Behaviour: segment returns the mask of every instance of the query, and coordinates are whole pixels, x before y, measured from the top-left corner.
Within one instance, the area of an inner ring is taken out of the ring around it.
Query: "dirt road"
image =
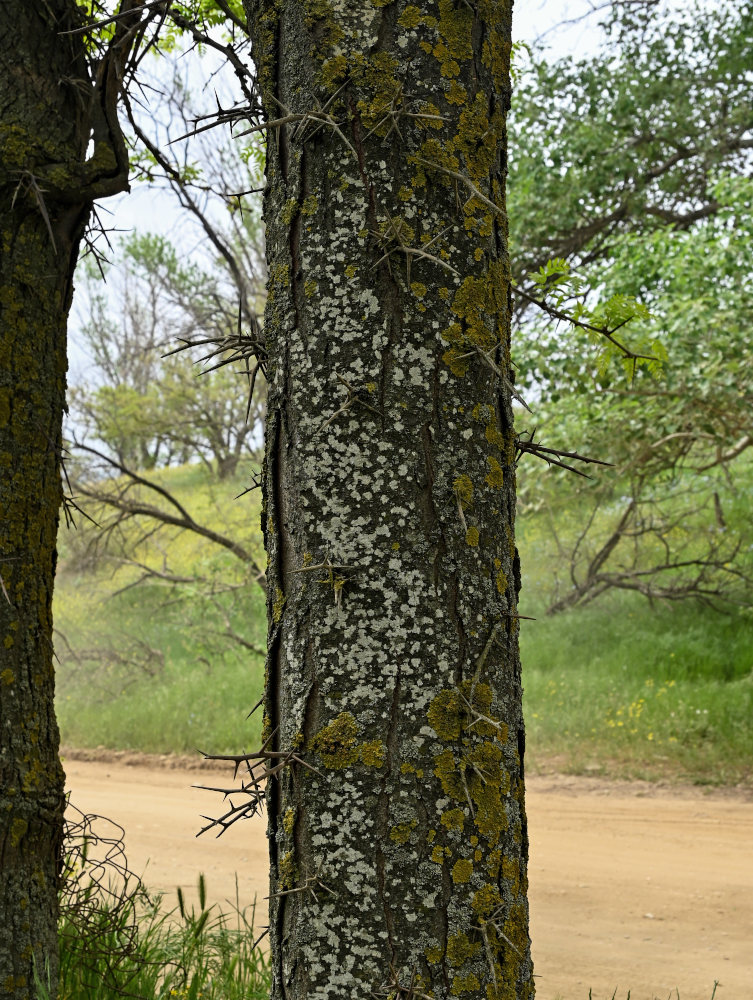
[[[530,875],[531,926],[538,1000],[587,1000],[591,988],[594,1000],[626,1000],[667,1000],[706,1000],[710,999],[717,980],[716,1000],[753,1000],[753,800],[732,794],[704,794],[693,789],[656,789],[639,785],[610,785],[592,779],[532,778],[526,783],[531,846]],[[195,838],[200,813],[212,813],[219,801],[215,797],[190,787],[194,783],[216,783],[217,773],[68,759],[64,761],[73,803],[81,810],[111,817],[125,828],[129,866],[145,875],[146,884],[172,893],[178,884],[191,891],[201,870],[206,874],[210,901],[234,898],[236,872],[242,901],[260,900],[258,924],[265,923],[263,897],[267,894],[264,819],[237,825],[219,840],[209,837]]]

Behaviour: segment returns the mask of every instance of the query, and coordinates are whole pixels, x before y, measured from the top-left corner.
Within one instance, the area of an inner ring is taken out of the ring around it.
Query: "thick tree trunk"
[[[92,87],[81,36],[60,34],[80,23],[74,0],[48,0],[44,3],[11,0],[0,5],[0,236],[0,635],[0,999],[35,998],[34,975],[50,983],[55,996],[57,975],[57,890],[63,827],[63,772],[58,756],[58,732],[53,708],[54,686],[51,603],[55,568],[58,513],[62,497],[60,471],[66,368],[66,326],[78,247],[95,196],[124,188],[121,149],[108,140],[103,103],[94,111],[92,104],[105,96],[106,86]],[[95,156],[86,161],[87,145],[93,134],[96,143]]]
[[[248,0],[249,17],[267,117],[305,116],[269,132],[266,214],[270,284],[266,318],[269,388],[264,494],[269,594],[269,647],[265,729],[273,750],[297,749],[318,771],[287,767],[268,786],[272,881],[270,924],[275,1000],[359,1000],[382,996],[519,1000],[534,996],[528,930],[521,693],[516,611],[519,577],[514,539],[515,479],[509,355],[509,270],[504,212],[505,116],[508,107],[511,2],[348,3]]]

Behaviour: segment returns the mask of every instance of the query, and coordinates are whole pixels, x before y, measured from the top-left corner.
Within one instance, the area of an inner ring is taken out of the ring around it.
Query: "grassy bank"
[[[198,748],[227,753],[251,748],[259,737],[260,712],[247,721],[247,713],[260,697],[263,681],[263,657],[246,647],[263,648],[265,628],[263,593],[231,554],[189,533],[170,528],[150,536],[125,559],[128,546],[114,547],[95,564],[88,556],[96,529],[87,526],[61,536],[61,564],[56,593],[59,716],[63,741],[69,745],[186,753]],[[524,578],[521,611],[538,619],[521,623],[529,767],[629,777],[682,779],[699,783],[753,783],[753,618],[746,610],[723,614],[692,604],[654,606],[634,595],[615,593],[590,606],[552,617],[543,614],[553,559],[534,520],[520,533]],[[200,467],[162,470],[162,479],[197,519],[242,541],[262,564],[258,492],[233,500],[248,482],[210,483]],[[194,577],[194,582],[176,584],[157,578],[133,586],[144,572],[134,562],[151,566],[167,576]],[[136,525],[130,521],[124,528],[126,541],[135,539]]]
[[[753,783],[753,620],[747,612],[722,615],[709,609],[692,606],[650,607],[644,599],[617,594],[601,603],[573,612],[522,624],[521,646],[523,665],[529,766],[541,769],[556,767],[567,771],[656,780],[666,778],[709,784]]]

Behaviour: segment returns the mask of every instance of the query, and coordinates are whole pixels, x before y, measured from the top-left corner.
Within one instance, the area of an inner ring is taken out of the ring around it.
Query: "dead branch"
[[[582,477],[591,479],[588,475],[561,460],[565,458],[573,461],[610,467],[612,463],[579,454],[575,452],[569,452],[545,447],[535,440],[536,428],[528,432],[528,437],[524,437],[525,431],[518,435],[516,439],[516,463],[523,454],[527,453],[540,458],[549,465],[555,465]]]
[[[78,484],[79,494],[118,512],[117,516],[102,528],[107,533],[111,533],[126,520],[137,517],[149,518],[159,524],[169,525],[192,532],[228,550],[252,571],[255,582],[266,592],[266,576],[250,552],[235,540],[196,521],[179,501],[165,488],[145,478],[115,459],[92,447],[79,442],[74,442],[74,447],[96,457],[126,477],[127,483],[119,490],[99,488],[95,483]],[[136,485],[141,486],[163,497],[177,513],[172,513],[162,507],[129,497],[126,491]]]
[[[194,786],[201,789],[221,794],[225,800],[229,800],[231,806],[219,817],[202,816],[208,823],[198,831],[197,836],[219,826],[217,837],[221,836],[231,826],[239,820],[250,818],[258,813],[263,807],[265,799],[265,788],[267,780],[279,774],[284,768],[298,765],[323,777],[322,772],[306,761],[295,751],[272,751],[268,748],[276,734],[276,729],[266,740],[260,751],[248,754],[228,755],[215,755],[199,751],[205,760],[230,762],[234,764],[233,780],[237,778],[240,767],[245,763],[246,775],[241,779],[239,787],[228,788],[204,786]],[[246,800],[236,805],[229,796],[244,796]]]

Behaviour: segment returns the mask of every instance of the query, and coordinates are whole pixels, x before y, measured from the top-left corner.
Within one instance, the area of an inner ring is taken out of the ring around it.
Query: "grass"
[[[56,706],[63,742],[77,747],[104,747],[159,752],[191,752],[198,748],[228,753],[256,742],[261,725],[257,715],[249,721],[245,717],[258,699],[263,682],[263,658],[226,637],[229,629],[260,649],[264,647],[266,626],[263,594],[258,585],[246,581],[244,565],[230,553],[190,532],[164,527],[127,555],[142,563],[178,576],[196,576],[197,583],[169,586],[155,580],[133,585],[143,574],[137,566],[123,561],[123,551],[116,543],[93,570],[88,556],[97,532],[85,521],[74,531],[61,528],[60,562],[55,595],[56,652],[59,659]],[[264,564],[259,528],[259,502],[255,493],[233,500],[247,486],[247,477],[216,484],[200,466],[161,470],[154,477],[171,490],[198,520],[242,542]],[[136,524],[129,522],[125,537],[136,538]]]
[[[672,990],[667,998],[655,996],[651,1000],[682,1000],[679,990]],[[711,993],[710,1000],[715,1000],[716,993],[719,983],[715,982]],[[610,997],[605,997],[604,1000],[619,1000],[617,991],[616,989]],[[594,996],[592,990],[589,990],[588,1000],[600,1000]],[[628,990],[624,1000],[631,1000],[631,991]],[[565,1000],[559,994],[554,1000]]]
[[[71,629],[70,617],[64,617],[67,636],[74,635],[89,655],[78,662],[63,655],[58,675],[57,711],[64,743],[80,747],[100,746],[156,752],[186,753],[198,748],[230,753],[256,742],[260,729],[258,714],[248,721],[246,716],[259,697],[263,682],[263,657],[211,636],[211,629],[222,632],[223,623],[214,607],[196,595],[171,595],[169,606],[157,588],[145,586],[109,600],[87,593],[83,609],[100,624]],[[229,609],[234,626],[263,647],[264,611],[262,594],[252,593]],[[165,656],[150,665],[139,661],[140,648],[132,645],[134,636]],[[136,654],[123,660],[108,656],[112,648]]]
[[[653,606],[636,595],[615,592],[587,607],[549,618],[540,611],[551,592],[554,564],[543,517],[521,519],[520,543],[524,577],[521,612],[538,618],[520,623],[529,767],[628,778],[665,778],[717,785],[753,782],[753,617],[746,609],[723,614],[694,605]],[[263,658],[226,639],[228,626],[261,649],[266,627],[263,594],[254,583],[221,593],[223,584],[242,584],[244,567],[228,553],[186,532],[162,531],[139,547],[138,559],[177,574],[202,576],[204,583],[169,588],[153,582],[129,588],[141,571],[111,559],[92,572],[84,556],[92,528],[61,534],[61,565],[56,588],[55,623],[60,632],[57,706],[63,741],[67,745],[161,752],[191,752],[196,748],[228,753],[251,747],[259,738],[259,713],[247,721],[247,713],[260,697],[263,681]],[[200,466],[161,470],[162,480],[197,517],[236,537],[262,557],[258,528],[258,493],[233,500],[247,482],[210,483]]]
[[[753,654],[751,639],[753,621],[746,611],[723,615],[708,609],[689,606],[655,607],[631,595],[613,594],[609,600],[566,614],[522,623],[521,647],[525,693],[524,700],[530,766],[541,769],[556,764],[560,770],[625,778],[676,779],[702,784],[750,783],[753,779]]]
[[[140,884],[114,900],[108,892],[96,899],[79,897],[77,908],[65,910],[59,927],[60,973],[58,1000],[118,1000],[125,995],[143,1000],[268,1000],[271,983],[267,955],[255,942],[257,935],[253,926],[254,908],[241,908],[237,900],[225,911],[216,904],[207,907],[205,878],[200,874],[198,882],[199,909],[188,909],[179,890],[177,907],[166,911],[162,897],[150,897]],[[49,1000],[49,989],[43,984],[44,977],[37,977],[37,1000]]]

